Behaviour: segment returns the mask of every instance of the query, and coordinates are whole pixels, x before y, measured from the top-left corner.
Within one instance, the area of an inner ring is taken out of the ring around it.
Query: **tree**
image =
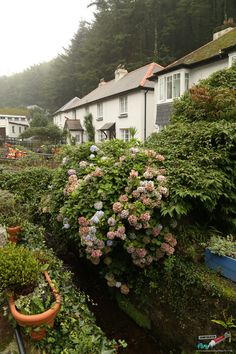
[[[52,124],[50,124],[44,127],[31,127],[23,132],[19,137],[23,139],[28,138],[32,138],[40,142],[40,144],[57,144],[61,142],[63,132],[56,126]]]
[[[84,124],[88,137],[88,141],[94,141],[95,139],[95,129],[93,125],[93,117],[91,113],[87,114],[84,118]]]

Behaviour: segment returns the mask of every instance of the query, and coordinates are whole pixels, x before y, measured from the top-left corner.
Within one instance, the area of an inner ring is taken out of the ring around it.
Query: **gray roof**
[[[98,130],[101,130],[102,131],[106,130],[110,130],[115,126],[115,122],[111,122],[113,123],[107,123]]]
[[[170,64],[163,69],[160,75],[176,69],[180,67],[187,67],[196,66],[211,60],[214,61],[222,58],[228,55],[231,50],[235,50],[236,46],[236,28],[233,29],[220,37],[207,43],[199,48],[179,59]],[[155,80],[155,77],[159,76],[159,73],[158,73],[151,78]]]
[[[117,81],[114,79],[99,86],[81,99],[78,104],[78,106],[86,105],[86,104],[116,95],[132,90],[139,88],[147,88],[154,89],[154,83],[148,80],[148,77],[153,75],[154,73],[159,71],[164,68],[158,64],[154,63],[150,63],[133,71],[128,73],[122,78]]]
[[[84,129],[82,127],[79,119],[69,119],[67,118],[65,122],[65,127],[66,127],[71,131],[83,131]]]
[[[54,113],[54,115],[60,112],[65,112],[70,110],[78,106],[80,101],[81,100],[77,97],[75,97],[72,99],[60,108]]]

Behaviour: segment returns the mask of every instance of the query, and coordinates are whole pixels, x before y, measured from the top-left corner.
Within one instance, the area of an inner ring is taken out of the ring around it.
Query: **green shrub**
[[[38,262],[33,252],[28,249],[24,247],[17,247],[14,245],[10,244],[0,249],[0,289],[2,290],[7,289],[17,293],[22,292],[24,288],[28,288],[32,290],[32,288],[37,284],[40,271],[40,267]]]

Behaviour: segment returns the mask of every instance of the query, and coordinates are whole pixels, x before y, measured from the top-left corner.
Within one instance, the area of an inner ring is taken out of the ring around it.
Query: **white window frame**
[[[128,112],[128,97],[127,95],[125,96],[121,96],[119,99],[119,113],[122,114],[127,114]]]
[[[130,140],[130,132],[129,128],[124,128],[120,129],[121,136],[121,140],[123,140],[125,142],[129,142]]]
[[[164,101],[165,99],[165,85],[166,77],[160,77],[160,81],[159,92],[159,97],[160,101]]]
[[[170,75],[166,76],[166,100],[172,100],[173,98],[173,75]],[[170,88],[170,92],[169,90]]]
[[[173,98],[177,98],[180,97],[181,93],[181,74],[179,72],[174,74],[173,73],[172,86],[173,84],[172,89],[172,96]]]
[[[102,120],[103,118],[103,103],[98,103],[97,106],[97,120]]]
[[[190,78],[190,74],[187,72],[185,72],[184,75],[184,92],[188,91],[189,90]]]

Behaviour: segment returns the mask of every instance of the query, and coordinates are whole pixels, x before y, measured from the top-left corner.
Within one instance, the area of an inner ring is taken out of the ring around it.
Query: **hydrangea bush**
[[[122,148],[120,156],[105,153],[102,146],[91,145],[87,150],[87,158],[75,160],[73,153],[62,160],[62,165],[52,187],[52,200],[50,212],[62,232],[72,238],[76,243],[84,256],[94,264],[103,266],[105,277],[109,286],[116,286],[124,294],[129,293],[128,274],[132,267],[145,268],[160,261],[163,257],[170,256],[174,253],[177,242],[172,230],[176,225],[175,221],[161,216],[161,209],[169,193],[166,172],[163,166],[164,157],[152,150],[148,150],[138,147]],[[110,142],[111,147],[118,142]],[[122,259],[119,267],[116,262]]]

